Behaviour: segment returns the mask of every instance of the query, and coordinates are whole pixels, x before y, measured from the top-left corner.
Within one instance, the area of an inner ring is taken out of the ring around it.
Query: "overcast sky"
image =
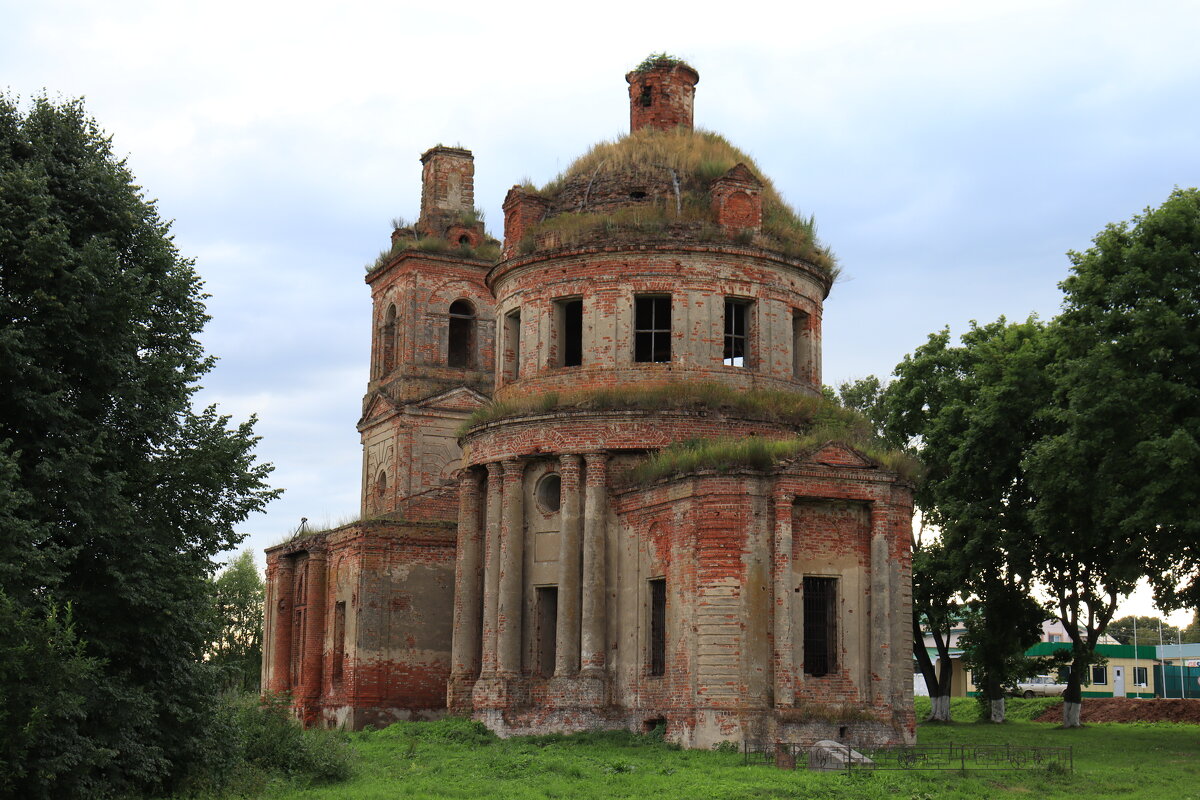
[[[1102,226],[1161,203],[1173,188],[1200,185],[1200,5],[1190,2],[1067,2],[677,3],[437,3],[180,2],[0,0],[0,86],[19,96],[81,97],[173,228],[178,247],[195,262],[211,296],[205,346],[220,359],[199,397],[238,419],[257,413],[261,455],[286,495],[244,526],[256,555],[294,530],[302,516],[321,524],[357,515],[361,459],[356,424],[367,377],[370,305],[363,269],[388,243],[391,218],[417,216],[421,152],[438,143],[468,147],[476,157],[476,197],[494,235],[503,233],[500,204],[508,187],[527,178],[542,185],[595,142],[626,133],[629,111],[624,74],[652,51],[682,56],[699,70],[695,124],[721,133],[752,156],[799,212],[816,215],[820,236],[836,253],[845,272],[824,306],[824,380],[830,384],[869,374],[886,375],[930,333],[947,325],[958,334],[972,320],[1054,316],[1071,249],[1085,249]]]

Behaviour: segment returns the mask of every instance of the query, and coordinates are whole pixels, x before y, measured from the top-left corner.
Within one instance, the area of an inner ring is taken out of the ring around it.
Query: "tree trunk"
[[[950,722],[950,698],[948,694],[943,695],[931,696],[931,712],[927,720],[931,722]]]
[[[923,643],[923,633],[919,624],[919,613],[915,611],[912,615],[913,639],[913,650],[926,682],[931,701],[931,711],[927,721],[934,722],[949,722],[949,696],[951,692],[952,665],[949,658],[949,651],[939,631],[932,632],[936,647],[939,652],[939,665],[936,669]]]
[[[1081,727],[1081,690],[1083,669],[1079,667],[1078,662],[1073,662],[1068,674],[1067,687],[1063,694],[1063,728],[1076,728]]]
[[[985,690],[986,696],[989,701],[990,713],[990,722],[995,723],[1003,723],[1005,720],[1005,700],[1002,686],[1000,681],[988,676],[985,682]]]

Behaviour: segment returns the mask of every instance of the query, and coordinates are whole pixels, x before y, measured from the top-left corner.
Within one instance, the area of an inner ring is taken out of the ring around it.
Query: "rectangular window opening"
[[[556,366],[568,367],[581,365],[583,350],[583,301],[577,298],[556,301],[555,305],[556,359]]]
[[[812,379],[812,354],[810,324],[809,315],[802,311],[794,310],[792,320],[793,378],[798,381],[806,381]]]
[[[557,606],[557,587],[536,587],[536,675],[543,677],[554,676],[556,652]]]
[[[504,346],[502,350],[502,373],[506,380],[514,380],[519,377],[521,316],[519,309],[506,314],[504,318]]]
[[[1134,685],[1144,687],[1148,685],[1148,668],[1146,667],[1135,666],[1133,669],[1134,679]]]
[[[345,652],[346,620],[346,604],[343,600],[335,604],[333,635],[333,642],[334,648],[332,656],[332,667],[331,671],[332,681],[336,684],[340,684],[343,679],[343,672]]]
[[[1096,685],[1107,685],[1107,666],[1103,665],[1096,665],[1091,667],[1091,684]]]
[[[647,296],[635,298],[634,319],[634,354],[636,362],[653,362],[662,363],[671,361],[671,296]]]
[[[749,317],[750,301],[732,298],[725,298],[725,309],[723,364],[728,366],[743,367],[748,367]]]
[[[817,677],[836,672],[837,630],[837,578],[805,576],[803,583],[804,648],[804,673]]]
[[[650,632],[648,654],[648,675],[653,676],[661,676],[665,674],[666,640],[666,590],[665,579],[660,578],[648,580],[650,607]]]

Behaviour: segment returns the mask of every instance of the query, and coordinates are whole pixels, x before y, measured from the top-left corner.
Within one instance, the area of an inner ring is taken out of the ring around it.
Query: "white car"
[[[1059,681],[1056,677],[1048,675],[1039,675],[1017,684],[1017,693],[1026,698],[1031,698],[1037,696],[1061,696],[1066,688],[1066,684]]]

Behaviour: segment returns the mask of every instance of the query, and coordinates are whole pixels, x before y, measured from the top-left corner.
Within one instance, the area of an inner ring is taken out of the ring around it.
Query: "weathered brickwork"
[[[741,163],[708,185],[709,222],[729,235],[701,240],[685,227],[632,236],[600,228],[564,247],[548,232],[530,246],[530,230],[552,215],[623,210],[671,197],[671,182],[633,170],[565,183],[551,196],[515,186],[505,199],[505,242],[499,263],[471,257],[483,234],[472,217],[474,165],[469,151],[438,146],[423,155],[422,218],[396,235],[440,237],[456,250],[405,249],[367,274],[373,300],[371,377],[358,427],[363,441],[363,521],[269,549],[264,686],[291,693],[298,711],[311,724],[359,726],[447,713],[472,715],[504,735],[601,727],[666,728],[667,737],[690,747],[746,738],[803,741],[830,738],[869,743],[911,740],[910,488],[895,474],[844,445],[827,443],[767,469],[696,470],[640,485],[630,470],[660,448],[693,439],[794,437],[797,427],[745,411],[527,403],[529,399],[716,384],[746,392],[770,390],[817,396],[821,386],[821,319],[831,280],[819,267],[762,245],[762,181]],[[632,127],[691,128],[696,72],[686,65],[663,63],[629,75]],[[496,414],[463,430],[469,414],[494,400],[534,409]]]

